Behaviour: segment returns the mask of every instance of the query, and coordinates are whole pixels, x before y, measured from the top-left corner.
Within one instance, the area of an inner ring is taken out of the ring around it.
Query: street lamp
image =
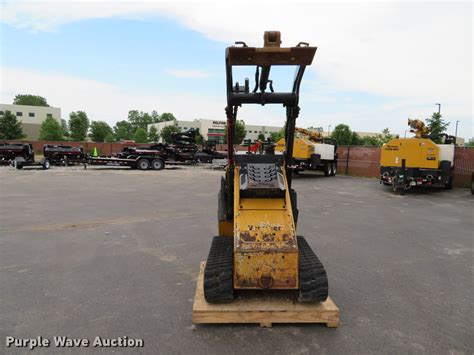
[[[458,120],[456,122],[455,133],[455,135],[454,142],[456,146],[457,137],[458,125],[459,122],[460,124],[460,121]]]
[[[434,104],[438,106],[438,114],[440,114],[441,103],[440,105],[440,103],[436,103]]]
[[[328,138],[330,134],[330,131],[331,125],[328,125]]]

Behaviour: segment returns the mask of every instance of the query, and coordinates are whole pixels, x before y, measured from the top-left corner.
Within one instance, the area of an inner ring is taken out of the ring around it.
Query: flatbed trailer
[[[162,170],[165,166],[165,160],[162,156],[154,155],[156,156],[145,155],[147,156],[137,155],[130,155],[125,158],[114,157],[110,157],[98,156],[100,157],[87,156],[84,160],[84,169],[87,169],[87,165],[104,166],[127,166],[133,169],[147,170],[149,169],[158,170]]]

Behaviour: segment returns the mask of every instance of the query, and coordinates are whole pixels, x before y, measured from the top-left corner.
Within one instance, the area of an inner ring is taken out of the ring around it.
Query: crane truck
[[[312,131],[307,129],[295,127],[295,131],[297,135],[294,140],[292,165],[294,166],[293,172],[298,173],[305,170],[316,170],[323,171],[325,176],[335,176],[337,172],[337,143],[334,139],[328,138],[324,138],[320,132],[316,131]],[[282,153],[285,149],[285,138],[282,138],[277,142],[275,150]]]

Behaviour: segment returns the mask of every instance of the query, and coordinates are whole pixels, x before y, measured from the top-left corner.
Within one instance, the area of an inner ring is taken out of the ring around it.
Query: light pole
[[[438,114],[440,114],[441,103],[440,105],[440,103],[436,103],[434,104],[438,106]]]
[[[405,138],[406,138],[407,130],[405,130],[404,137]]]
[[[456,145],[457,138],[458,124],[459,123],[461,122],[458,120],[457,119],[455,129],[455,133],[454,144]]]
[[[331,125],[328,125],[328,138],[330,134],[330,131]]]

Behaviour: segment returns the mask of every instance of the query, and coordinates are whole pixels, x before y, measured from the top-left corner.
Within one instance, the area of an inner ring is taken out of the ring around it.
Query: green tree
[[[40,128],[39,140],[54,141],[59,141],[64,140],[64,134],[63,129],[61,125],[58,120],[52,117],[47,117],[43,122]]]
[[[200,132],[200,129],[198,128],[196,128],[195,133],[195,140],[196,144],[204,144],[204,138]]]
[[[116,139],[114,134],[111,132],[110,132],[105,136],[104,140],[105,142],[110,143],[115,142]]]
[[[148,138],[147,136],[147,132],[142,128],[138,128],[135,132],[133,136],[133,140],[137,143],[147,143]]]
[[[157,111],[155,110],[153,110],[150,116],[151,116],[152,120],[152,123],[156,123],[161,122],[161,118]]]
[[[270,132],[271,137],[274,142],[278,142],[280,139],[285,137],[285,127],[284,127],[277,132]]]
[[[71,140],[76,141],[82,141],[86,138],[89,125],[89,120],[86,113],[82,111],[78,111],[76,112],[71,112],[69,116],[69,122],[70,136]]]
[[[2,115],[0,115],[0,139],[21,139],[27,137],[23,132],[21,123],[14,114],[10,113],[12,112],[8,110]]]
[[[431,118],[426,119],[427,127],[429,128],[430,132],[430,139],[432,140],[436,143],[442,143],[442,135],[446,132],[450,122],[446,122],[442,119],[442,115],[438,112],[434,112],[431,117]]]
[[[13,104],[20,105],[40,106],[49,107],[49,105],[44,97],[38,96],[39,95],[23,94],[17,94],[13,100]]]
[[[165,113],[167,112],[163,113],[159,116],[160,118],[160,122],[172,121],[176,121],[177,120],[175,116],[171,113]]]
[[[236,120],[235,124],[234,143],[235,144],[241,144],[244,139],[246,135],[246,133],[245,124],[243,120]],[[227,143],[227,126],[225,129],[224,143]]]
[[[474,137],[470,139],[469,140],[467,143],[465,143],[466,148],[467,147],[474,147]]]
[[[68,139],[70,135],[69,128],[67,121],[65,119],[61,119],[61,125],[65,139]]]
[[[336,126],[331,134],[331,138],[335,139],[339,145],[351,145],[355,139],[355,137],[350,129],[348,125],[342,124],[340,124]]]
[[[263,141],[265,141],[265,137],[263,133],[260,133],[258,136],[258,140]]]
[[[123,140],[127,140],[132,139],[133,133],[134,133],[134,129],[131,123],[127,121],[123,120],[118,122],[115,124],[114,129],[115,136],[117,141]]]
[[[377,135],[377,137],[379,141],[379,146],[383,146],[382,145],[387,143],[391,140],[394,139],[394,135],[391,134],[389,128],[385,128],[382,132],[382,133]]]
[[[172,133],[179,132],[180,132],[179,128],[177,126],[173,125],[167,125],[169,126],[165,126],[161,131],[160,135],[164,142],[168,143],[172,143]]]
[[[106,122],[102,121],[92,121],[90,125],[90,136],[93,142],[104,142],[106,136],[113,133],[112,129]]]
[[[147,125],[153,123],[152,118],[149,114],[141,111],[135,110],[130,110],[128,114],[128,120],[131,124],[134,129],[135,130],[139,128],[147,129]]]
[[[358,132],[352,132],[351,137],[351,145],[363,145],[363,139],[356,133]]]
[[[149,131],[148,132],[148,142],[153,143],[158,142],[159,138],[159,134],[157,129],[155,126],[151,126]]]
[[[361,138],[360,139],[360,145],[367,146],[380,146],[380,142],[378,138],[375,136],[365,136]],[[358,143],[357,145],[359,145]]]

